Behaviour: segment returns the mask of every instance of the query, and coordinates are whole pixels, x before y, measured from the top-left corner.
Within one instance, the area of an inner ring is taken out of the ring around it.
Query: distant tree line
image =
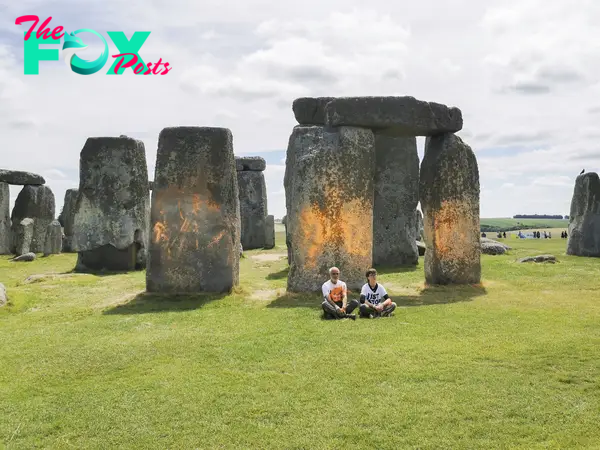
[[[554,215],[542,215],[534,214],[536,215],[531,215],[517,214],[519,215],[514,215],[513,218],[518,219],[568,219],[569,217],[570,216]]]

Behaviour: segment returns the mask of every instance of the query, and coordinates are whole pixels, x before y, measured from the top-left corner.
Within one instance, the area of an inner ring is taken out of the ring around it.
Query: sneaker
[[[347,314],[346,317],[351,319],[352,320],[356,320],[356,315],[354,314]]]

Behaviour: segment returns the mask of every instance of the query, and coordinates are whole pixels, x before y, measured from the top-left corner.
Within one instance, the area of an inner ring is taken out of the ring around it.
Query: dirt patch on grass
[[[285,257],[287,257],[287,253],[266,253],[264,254],[252,255],[251,258],[257,261],[264,262],[273,261],[277,261]]]
[[[276,298],[280,295],[280,289],[273,289],[271,290],[257,290],[252,293],[251,298],[251,299],[256,300],[270,301],[275,299]]]
[[[87,274],[79,273],[68,273],[64,274],[60,273],[50,273],[46,274],[36,274],[32,275],[27,278],[22,282],[20,284],[24,285],[27,284],[43,282],[43,281],[59,279],[64,278],[69,278],[77,276],[82,276]]]

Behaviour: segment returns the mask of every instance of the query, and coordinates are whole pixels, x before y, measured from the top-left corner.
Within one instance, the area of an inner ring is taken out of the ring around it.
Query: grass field
[[[523,228],[528,227],[543,229],[551,229],[556,228],[567,229],[569,224],[569,220],[563,219],[524,219],[502,218],[480,218],[480,225],[482,226],[506,228],[523,226]]]
[[[277,247],[269,251],[248,251],[241,264],[241,284],[232,295],[184,297],[169,301],[144,294],[144,272],[102,276],[69,274],[75,263],[75,254],[55,255],[28,263],[12,263],[0,258],[0,281],[7,286],[10,302],[0,313],[0,447],[20,448],[296,448],[301,449],[340,448],[600,448],[600,259],[565,256],[566,240],[510,240],[514,250],[503,256],[482,256],[483,282],[481,287],[424,288],[422,259],[416,269],[380,270],[380,279],[399,306],[393,318],[322,321],[319,295],[285,295],[287,266],[282,232],[277,233]],[[553,265],[518,264],[517,258],[542,253],[554,253],[560,262]]]

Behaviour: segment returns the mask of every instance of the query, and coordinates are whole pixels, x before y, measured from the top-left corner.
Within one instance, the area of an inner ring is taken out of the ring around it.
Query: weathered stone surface
[[[505,254],[507,250],[504,246],[499,243],[495,242],[486,242],[482,241],[481,244],[481,249],[483,254],[492,255],[501,255]]]
[[[287,217],[285,214],[282,220],[282,224],[284,225],[285,231],[285,238],[287,250],[287,257],[288,265],[291,264],[291,243],[288,231],[287,222]],[[287,194],[287,189],[286,191],[286,196]]]
[[[13,253],[19,256],[30,252],[31,244],[33,236],[34,228],[34,220],[30,218],[25,218],[19,222],[16,226],[13,226],[13,232],[14,240],[13,245],[14,249]]]
[[[489,238],[480,238],[480,242],[483,244],[484,243],[488,243],[501,246],[506,250],[511,250],[512,248],[506,244],[502,242],[497,241]]]
[[[241,221],[241,239],[244,249],[249,250],[265,247],[265,228],[267,212],[267,193],[264,175],[262,172],[246,171],[237,171]]]
[[[416,232],[417,236],[417,240],[420,240],[424,238],[424,227],[423,216],[421,211],[417,209],[415,209],[415,218],[417,226]]]
[[[536,256],[532,256],[523,258],[518,261],[520,263],[526,263],[530,262],[541,263],[549,263],[553,264],[557,262],[556,257],[553,255],[538,255]]]
[[[62,249],[62,228],[60,222],[57,220],[55,220],[48,225],[47,230],[45,243],[44,250],[44,256],[55,254],[60,254]]]
[[[9,261],[20,262],[30,262],[35,260],[36,258],[36,254],[32,252],[30,252],[23,254],[15,257]]]
[[[55,219],[55,197],[51,189],[47,185],[39,186],[25,185],[18,195],[11,216],[13,232],[23,219],[28,218],[33,219],[33,232],[29,251],[35,253],[42,253],[44,250],[45,238],[48,225]]]
[[[265,222],[265,240],[264,249],[271,249],[275,247],[275,224],[273,215],[267,215]]]
[[[1,307],[5,306],[8,300],[5,286],[1,283],[0,284],[0,307]]]
[[[419,160],[415,137],[391,137],[375,133],[375,146],[376,158],[373,221],[373,265],[395,266],[414,265],[418,264],[417,233],[417,226],[415,212],[419,199]]]
[[[417,241],[416,243],[418,250],[419,256],[424,256],[426,251],[426,245],[421,241]]]
[[[9,184],[4,182],[0,182],[0,254],[12,254],[11,231],[10,204],[10,193]]]
[[[286,176],[286,193],[294,200],[288,203],[287,218],[287,227],[292,249],[287,289],[292,292],[310,292],[319,291],[323,282],[328,279],[328,269],[333,266],[340,267],[341,279],[346,282],[349,289],[358,290],[364,283],[364,273],[372,264],[373,240],[373,211],[375,148],[374,135],[370,130],[350,127],[331,129],[316,126],[294,127],[289,143]]]
[[[72,247],[74,230],[75,208],[79,191],[76,187],[72,189],[68,189],[65,193],[64,201],[62,210],[58,220],[64,229],[63,252],[72,252]]]
[[[325,105],[335,98],[333,97],[304,97],[302,98],[298,98],[293,101],[292,108],[297,122],[302,125],[318,125],[322,126],[325,125]]]
[[[146,281],[147,290],[151,292],[226,292],[239,283],[240,231],[241,226],[236,167],[233,151],[233,137],[229,129],[206,127],[175,127],[162,129],[159,137],[154,186],[152,197],[151,223],[153,231],[151,239]]]
[[[479,175],[477,161],[472,149],[454,134],[447,133],[433,137],[427,138],[420,176],[420,198],[424,219],[424,231],[427,250],[424,260],[426,284],[479,284],[481,277],[481,254],[479,204]]]
[[[421,101],[409,96],[400,97],[341,97],[331,100],[325,107],[325,125],[330,126],[355,126],[375,129],[386,129],[387,134],[399,136],[431,136],[447,132],[456,132],[462,129],[463,121],[460,109],[432,102]]]
[[[109,270],[133,270],[145,267],[149,226],[150,204],[148,186],[148,176],[145,151],[143,142],[131,138],[121,137],[95,137],[88,138],[80,154],[80,184],[74,210],[72,250],[79,253],[98,252],[92,259],[102,266],[101,255],[106,255],[106,251],[100,249],[107,245],[114,247],[114,255],[123,254],[123,263],[118,263],[111,258],[106,260],[103,268]],[[84,258],[80,256],[77,270],[85,270]],[[135,251],[134,263],[130,258],[130,251]],[[95,270],[100,267],[88,267]],[[127,269],[123,269],[124,263]]]
[[[235,157],[236,165],[236,171],[256,171],[261,172],[266,169],[266,162],[264,158],[256,156],[250,157]]]
[[[570,217],[568,232],[567,254],[570,255],[592,257],[600,257],[600,179],[597,173],[592,172],[577,176],[571,204]]]
[[[5,169],[0,169],[0,182],[5,182],[12,185],[45,185],[45,179],[41,176],[33,173],[22,171],[9,170]]]

